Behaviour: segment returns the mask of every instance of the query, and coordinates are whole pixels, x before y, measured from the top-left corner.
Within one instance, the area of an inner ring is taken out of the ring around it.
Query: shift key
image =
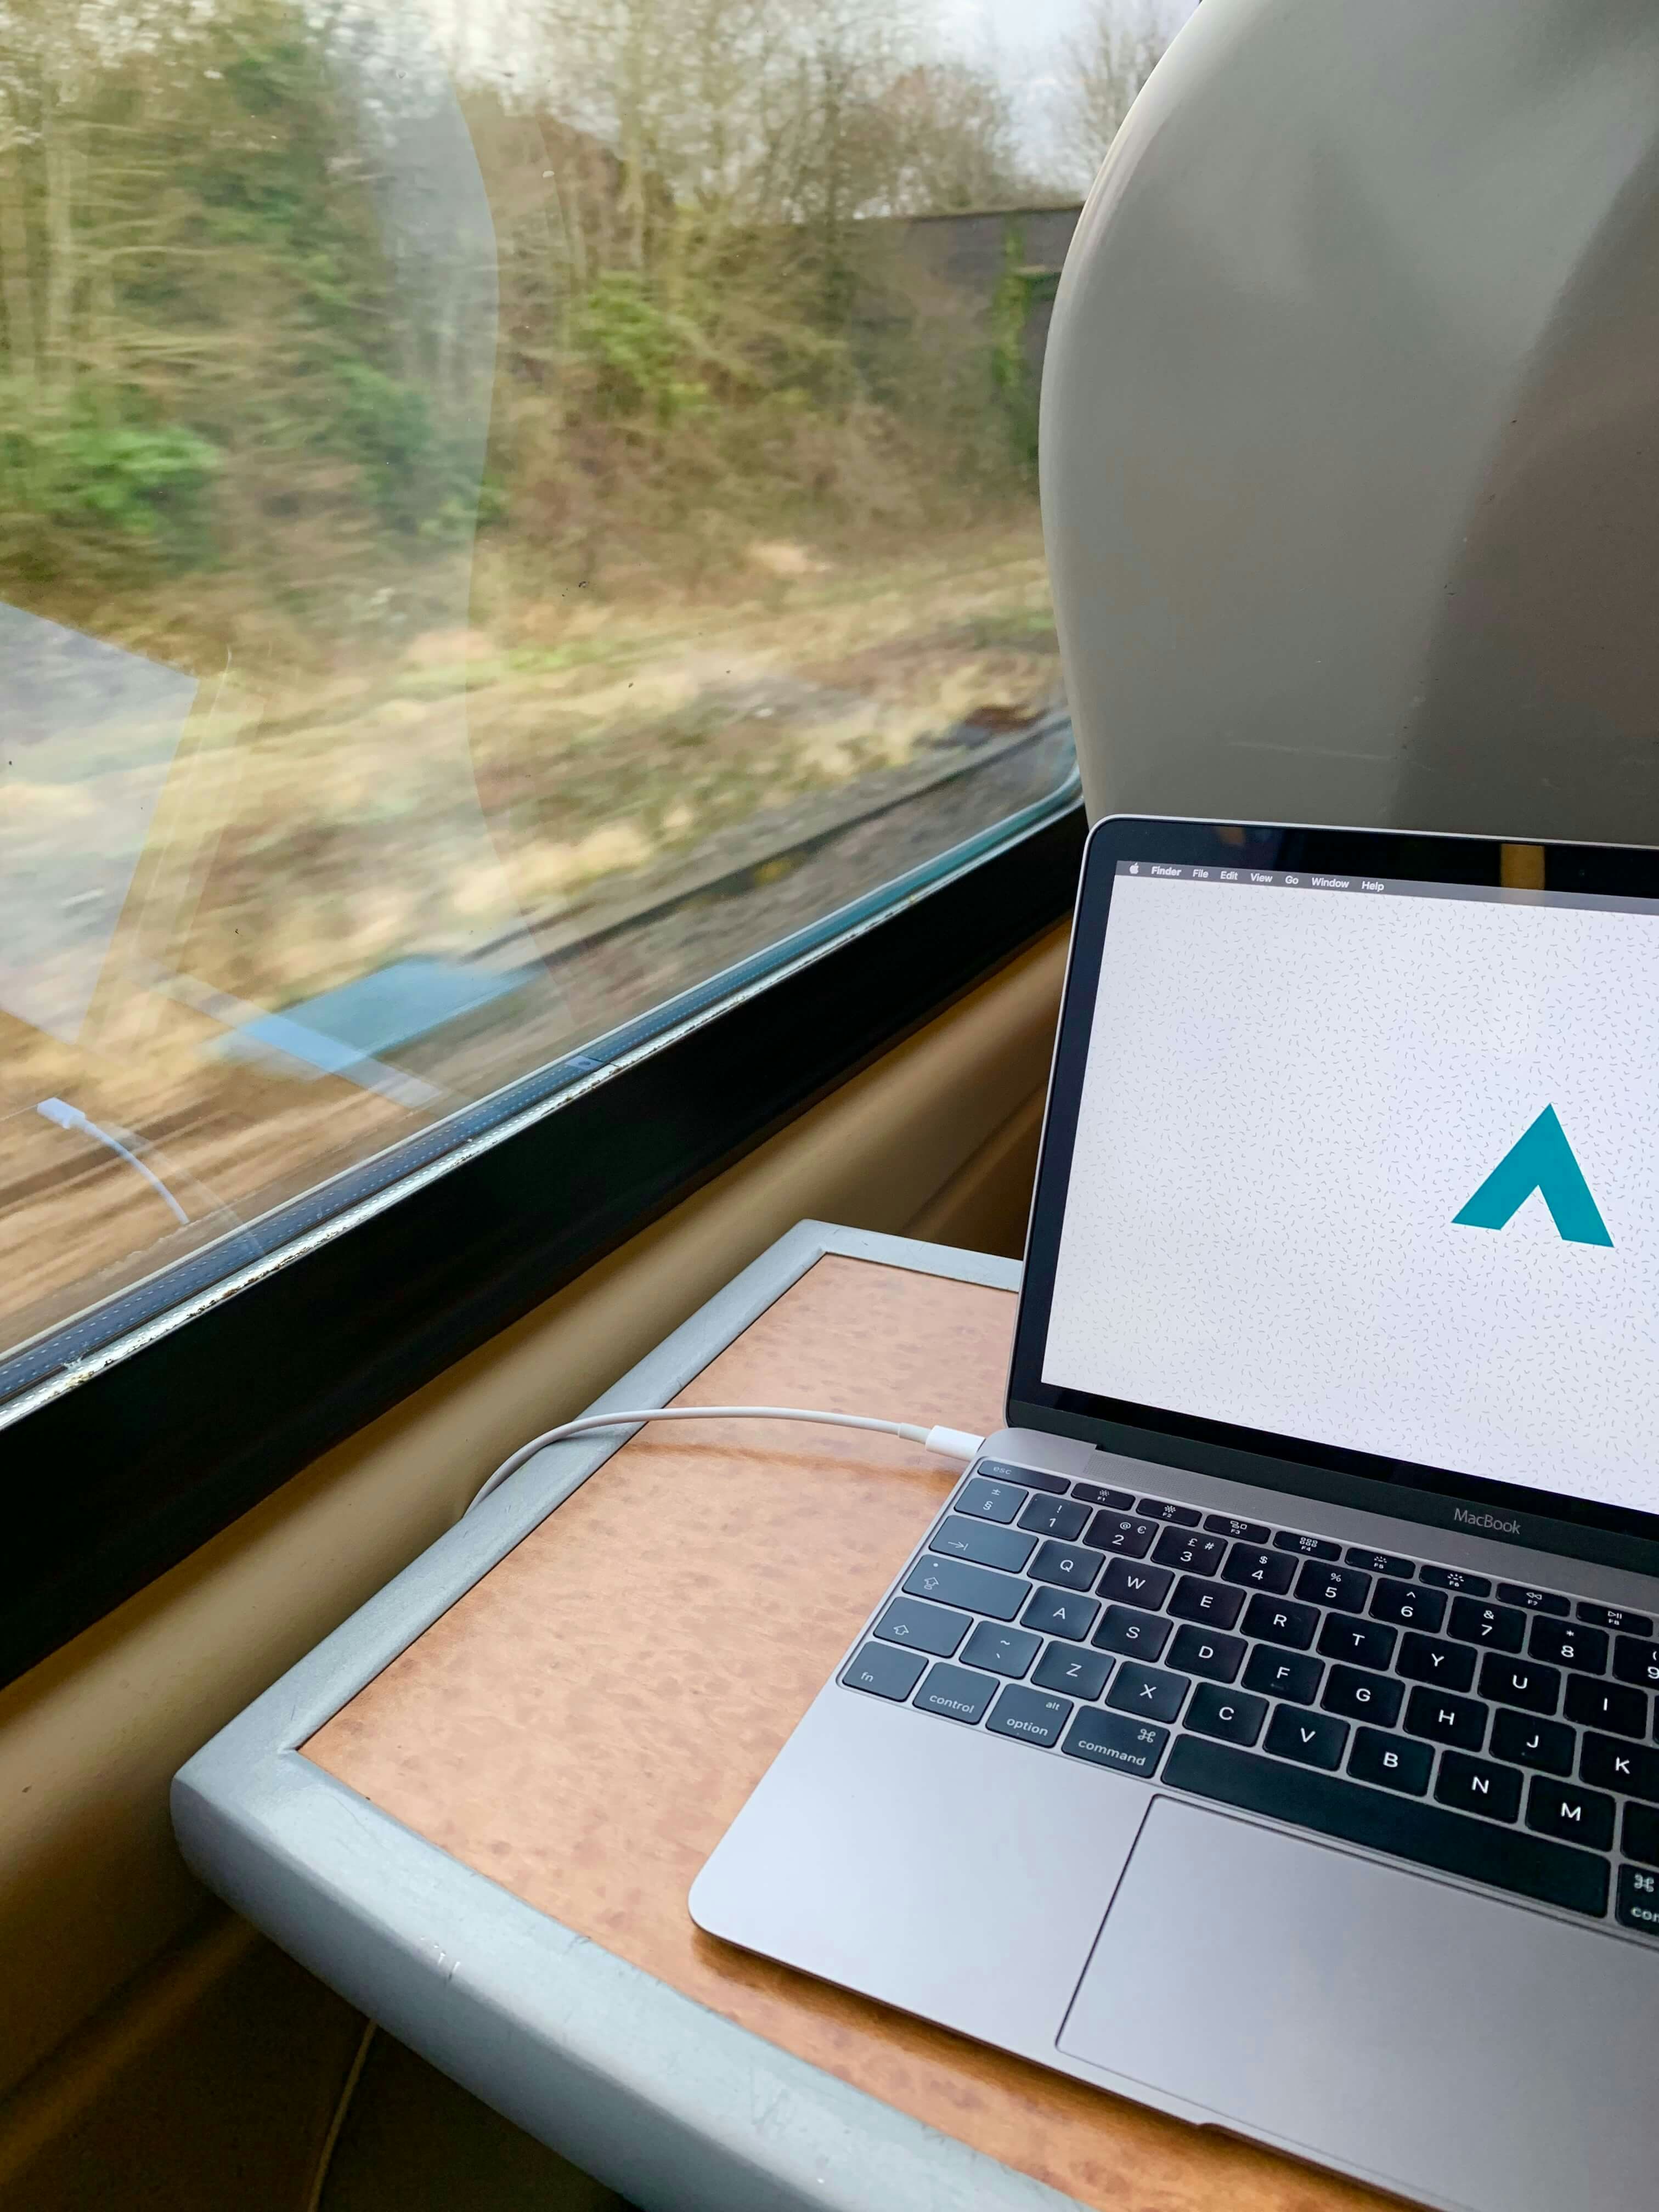
[[[965,1607],[1002,1621],[1012,1621],[1030,1589],[1027,1582],[960,1560],[930,1555],[917,1562],[902,1584],[904,1593],[945,1605]]]

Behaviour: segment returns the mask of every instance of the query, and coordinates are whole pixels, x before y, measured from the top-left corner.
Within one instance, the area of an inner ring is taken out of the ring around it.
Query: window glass
[[[0,1398],[29,1388],[509,1112],[547,1097],[752,965],[1070,797],[1073,772],[1035,501],[1036,381],[1053,286],[1089,176],[1181,11],[1132,15],[1085,0],[991,0],[932,15],[883,0],[502,0],[412,11],[339,0],[4,0],[0,41]]]

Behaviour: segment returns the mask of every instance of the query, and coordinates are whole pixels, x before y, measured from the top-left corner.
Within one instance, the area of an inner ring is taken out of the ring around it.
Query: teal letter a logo
[[[1501,1231],[1535,1188],[1541,1193],[1563,1241],[1610,1247],[1613,1242],[1553,1106],[1547,1105],[1454,1218],[1454,1224]]]

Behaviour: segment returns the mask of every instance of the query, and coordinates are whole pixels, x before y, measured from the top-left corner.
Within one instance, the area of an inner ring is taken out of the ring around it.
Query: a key
[[[1326,1561],[1338,1561],[1341,1556],[1341,1547],[1334,1542],[1309,1534],[1289,1531],[1277,1531],[1273,1537],[1273,1545],[1277,1550],[1295,1553],[1304,1558]]]
[[[955,1502],[956,1511],[1000,1523],[1012,1522],[1029,1496],[1027,1491],[1007,1483],[991,1481],[976,1474],[964,1484]]]
[[[1626,1857],[1637,1860],[1646,1865],[1659,1868],[1659,1812],[1638,1803],[1630,1803],[1625,1808],[1620,1845]]]
[[[1197,1687],[1187,1712],[1185,1727],[1220,1741],[1248,1747],[1256,1742],[1268,1710],[1267,1700],[1249,1693],[1224,1688],[1205,1681]]]
[[[1613,1798],[1548,1778],[1536,1776],[1528,1786],[1525,1825],[1535,1832],[1602,1851],[1612,1847],[1615,1808]]]
[[[1306,1650],[1311,1645],[1319,1620],[1315,1608],[1288,1599],[1276,1599],[1260,1593],[1251,1598],[1243,1614],[1243,1628],[1247,1636],[1294,1650]]]
[[[1179,1620],[1205,1623],[1224,1630],[1233,1627],[1244,1602],[1244,1593],[1229,1585],[1190,1576],[1182,1577],[1168,1604],[1168,1612]]]
[[[1297,1571],[1296,1561],[1274,1552],[1249,1545],[1234,1544],[1222,1569],[1222,1578],[1233,1584],[1276,1595],[1289,1592]]]
[[[1271,1532],[1267,1525],[1219,1513],[1212,1513],[1205,1516],[1203,1525],[1206,1529],[1235,1541],[1257,1546],[1267,1545]]]
[[[908,1646],[933,1656],[952,1656],[971,1625],[970,1615],[921,1601],[901,1597],[891,1601],[876,1625],[873,1633],[885,1642]]]
[[[913,1701],[916,1707],[969,1724],[979,1722],[1000,1686],[996,1679],[946,1662],[935,1662]]]
[[[1649,1687],[1659,1687],[1659,1642],[1621,1636],[1616,1641],[1613,1671],[1616,1678],[1621,1681]]]
[[[1242,1638],[1214,1632],[1189,1623],[1179,1628],[1167,1656],[1171,1668],[1212,1680],[1230,1683],[1236,1680],[1248,1647]]]
[[[1443,1753],[1433,1793],[1437,1802],[1462,1812],[1475,1813],[1497,1820],[1512,1824],[1519,1815],[1522,1791],[1522,1777],[1513,1770],[1449,1749]]]
[[[1056,1743],[1073,1706],[1069,1699],[1029,1687],[1012,1684],[1004,1688],[987,1721],[987,1729],[1048,1747]]]
[[[1369,1609],[1372,1617],[1399,1626],[1414,1628],[1430,1634],[1437,1632],[1443,1622],[1448,1600],[1439,1592],[1419,1584],[1408,1584],[1385,1579],[1376,1583]]]
[[[1086,1699],[1098,1698],[1109,1676],[1113,1662],[1109,1657],[1060,1643],[1050,1643],[1032,1673],[1032,1684],[1073,1698]]]
[[[1186,1528],[1198,1528],[1201,1517],[1198,1510],[1154,1498],[1143,1498],[1139,1501],[1137,1510],[1144,1518]]]
[[[1547,1663],[1599,1674],[1607,1668],[1610,1639],[1606,1631],[1546,1618],[1533,1619],[1528,1646],[1529,1655]]]
[[[1581,1600],[1577,1606],[1577,1615],[1581,1621],[1606,1629],[1639,1637],[1651,1638],[1654,1633],[1654,1622],[1651,1617],[1620,1607]]]
[[[1174,1571],[1137,1560],[1120,1558],[1110,1559],[1099,1588],[1102,1597],[1147,1609],[1157,1609],[1163,1605],[1175,1579]]]
[[[1334,1771],[1340,1766],[1349,1734],[1348,1723],[1334,1717],[1297,1707],[1281,1705],[1274,1710],[1263,1742],[1266,1751],[1312,1766]]]
[[[1295,1588],[1298,1599],[1350,1613],[1362,1613],[1371,1588],[1371,1577],[1352,1567],[1332,1566],[1310,1559],[1302,1566]]]
[[[1582,1742],[1579,1771],[1584,1783],[1656,1804],[1659,1802],[1659,1750],[1613,1738],[1587,1733]]]
[[[1571,1611],[1569,1601],[1564,1596],[1533,1587],[1500,1581],[1497,1587],[1497,1596],[1501,1601],[1527,1610],[1565,1617]]]
[[[1514,1654],[1522,1652],[1526,1632],[1526,1616],[1522,1610],[1461,1595],[1453,1601],[1447,1632],[1455,1639],[1500,1652]]]
[[[1089,1482],[1079,1481],[1072,1484],[1072,1496],[1092,1506],[1121,1513],[1131,1510],[1134,1501],[1131,1493]]]
[[[1156,1541],[1152,1556],[1156,1562],[1169,1567],[1209,1577],[1218,1573],[1229,1546],[1222,1537],[1178,1528],[1166,1528]]]
[[[1106,1694],[1106,1705],[1152,1722],[1168,1722],[1175,1720],[1191,1683],[1189,1678],[1151,1667],[1127,1662],[1119,1666]]]
[[[1084,1590],[1090,1589],[1105,1561],[1105,1554],[1091,1548],[1051,1540],[1040,1543],[1027,1571],[1033,1580]]]
[[[947,1605],[960,1606],[1004,1621],[1014,1620],[1030,1587],[1024,1582],[966,1562],[928,1555],[917,1561],[902,1584],[904,1593]]]
[[[1647,1736],[1650,1699],[1645,1692],[1628,1686],[1576,1674],[1567,1679],[1564,1709],[1566,1718],[1584,1726],[1642,1741]]]
[[[963,1665],[986,1668],[1005,1676],[1017,1679],[1024,1676],[1042,1646],[1042,1638],[1024,1629],[1006,1627],[982,1620],[975,1626],[961,1653]]]
[[[1510,1659],[1492,1654],[1481,1662],[1480,1680],[1480,1694],[1498,1704],[1519,1708],[1529,1713],[1554,1714],[1559,1703],[1561,1676],[1557,1670],[1522,1659]]]
[[[1421,1796],[1426,1792],[1435,1754],[1425,1745],[1366,1726],[1357,1729],[1346,1770],[1354,1778],[1406,1795]]]
[[[1008,1463],[986,1459],[979,1462],[975,1471],[977,1475],[987,1479],[1024,1486],[1033,1490],[1063,1497],[1069,1486],[1066,1480],[1048,1473],[1022,1468]]]
[[[1473,1684],[1477,1656],[1468,1648],[1412,1631],[1402,1638],[1395,1670],[1406,1679],[1459,1692],[1468,1691]]]
[[[1035,1537],[982,1520],[952,1513],[942,1523],[930,1540],[930,1550],[1011,1572],[1024,1571],[1037,1540]]]
[[[927,1663],[921,1654],[868,1642],[844,1668],[840,1679],[845,1686],[900,1703],[909,1697]]]
[[[1408,1580],[1417,1573],[1416,1563],[1408,1559],[1362,1547],[1350,1546],[1344,1555],[1347,1563],[1374,1575]]]
[[[1342,1665],[1334,1665],[1329,1671],[1321,1704],[1324,1708],[1350,1719],[1369,1722],[1379,1728],[1394,1727],[1407,1692],[1398,1680]]]
[[[1175,1625],[1165,1617],[1150,1614],[1121,1606],[1108,1605],[1091,1640],[1095,1647],[1124,1656],[1156,1660],[1160,1656]]]
[[[1489,1578],[1467,1571],[1433,1565],[1425,1565],[1419,1568],[1419,1581],[1444,1590],[1483,1597],[1491,1595],[1492,1585]]]
[[[1252,1691],[1304,1705],[1314,1703],[1323,1673],[1323,1663],[1319,1659],[1259,1644],[1252,1650],[1243,1674],[1244,1686]]]
[[[1088,1527],[1087,1540],[1091,1546],[1126,1557],[1141,1559],[1149,1552],[1158,1533],[1157,1524],[1134,1517],[1103,1511],[1097,1514]]]
[[[1389,1625],[1371,1620],[1359,1620],[1346,1615],[1328,1614],[1322,1624],[1317,1647],[1326,1656],[1376,1670],[1387,1669],[1392,1659],[1398,1632]]]
[[[1490,1749],[1494,1756],[1539,1771],[1562,1777],[1571,1775],[1577,1741],[1572,1729],[1557,1722],[1538,1719],[1521,1711],[1500,1711],[1494,1717]]]
[[[1413,1690],[1408,1698],[1404,1725],[1407,1733],[1471,1753],[1483,1749],[1487,1718],[1486,1708],[1476,1701],[1421,1686]]]
[[[1615,1911],[1618,1921],[1622,1925],[1650,1935],[1659,1934],[1659,1876],[1627,1865],[1620,1869]]]
[[[1018,1516],[1018,1526],[1023,1529],[1068,1542],[1080,1536],[1090,1517],[1088,1507],[1068,1498],[1041,1496],[1033,1497]]]
[[[1144,1778],[1152,1776],[1170,1735],[1169,1729],[1097,1707],[1086,1706],[1079,1708],[1060,1747],[1064,1753]]]
[[[1046,1635],[1063,1637],[1081,1642],[1088,1635],[1099,1610],[1097,1601],[1081,1593],[1042,1584],[1035,1589],[1021,1618],[1024,1626]]]

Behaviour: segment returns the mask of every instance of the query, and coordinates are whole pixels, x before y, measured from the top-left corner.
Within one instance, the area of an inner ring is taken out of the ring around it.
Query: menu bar
[[[1419,881],[1308,869],[1277,870],[1217,863],[1177,864],[1119,860],[1115,865],[1115,878],[1177,880],[1229,886],[1368,897],[1394,896],[1620,911],[1659,920],[1659,900],[1583,893]]]

